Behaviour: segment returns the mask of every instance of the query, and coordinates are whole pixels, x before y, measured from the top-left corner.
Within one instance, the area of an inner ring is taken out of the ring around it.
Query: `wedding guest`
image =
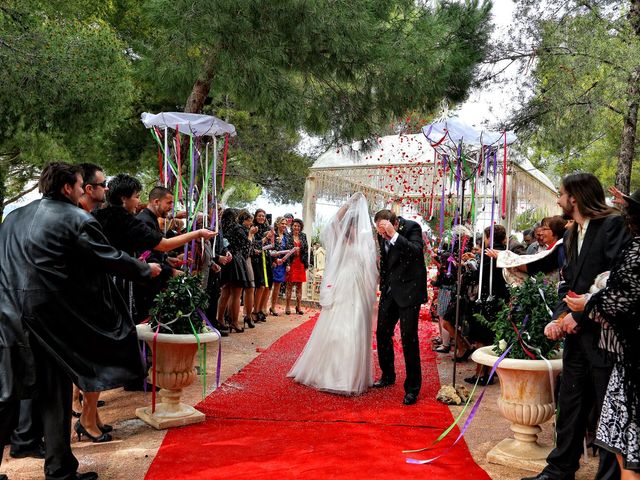
[[[247,257],[252,244],[255,231],[246,230],[238,223],[238,212],[232,208],[228,208],[223,213],[220,219],[221,227],[228,241],[228,249],[232,256],[231,262],[222,267],[221,276],[222,289],[217,314],[219,324],[225,324],[224,317],[228,307],[229,315],[229,322],[228,326],[231,332],[244,333],[244,326],[239,326],[239,318],[241,298],[243,289],[252,286],[252,281],[247,271]],[[243,215],[245,221],[252,216],[244,210]]]
[[[286,245],[288,250],[295,248],[296,252],[287,259],[286,276],[287,285],[286,290],[286,295],[285,314],[290,315],[291,313],[290,307],[293,287],[296,291],[296,313],[301,315],[305,313],[301,310],[302,288],[302,284],[306,282],[306,270],[308,267],[308,246],[306,234],[302,232],[304,225],[302,220],[295,218],[291,224],[291,232],[287,237]]]
[[[290,234],[292,230],[292,226],[294,218],[294,216],[290,213],[286,213],[284,216],[284,217],[287,222],[287,233]]]
[[[215,328],[218,329],[222,336],[229,336],[229,328],[223,323],[218,323],[217,318],[218,307],[221,295],[221,276],[222,268],[232,261],[232,255],[227,248],[228,242],[224,236],[224,232],[218,219],[217,224],[218,234],[215,238],[208,241],[205,245],[205,248],[208,244],[212,251],[212,260],[205,285],[209,296],[209,303],[206,312],[207,317]],[[222,207],[219,207],[219,216],[221,216],[223,211]]]
[[[114,289],[107,275],[115,273],[136,280],[144,280],[159,273],[159,266],[144,264],[110,246],[94,217],[77,207],[83,184],[81,167],[62,163],[51,163],[43,169],[39,182],[39,188],[44,197],[10,213],[0,228],[0,348],[3,380],[0,384],[0,446],[4,447],[15,424],[18,402],[23,396],[35,393],[36,404],[43,421],[46,453],[44,465],[45,478],[93,480],[99,477],[95,472],[77,473],[78,463],[70,448],[71,428],[71,398],[72,382],[86,392],[95,392],[118,387],[143,373],[139,353],[135,328],[122,299]],[[77,434],[97,439],[77,421],[74,428]]]
[[[538,222],[533,229],[533,234],[534,240],[527,248],[525,253],[528,255],[539,253],[541,251],[545,250],[546,246],[542,243],[542,239],[540,231],[540,225]]]
[[[259,227],[253,225],[254,216],[248,210],[244,209],[238,213],[238,223],[242,230],[244,236],[248,238],[249,242],[242,251],[243,258],[246,265],[248,284],[244,287],[242,300],[244,312],[243,319],[243,327],[254,328],[255,326],[251,314],[253,310],[255,294],[255,274],[253,270],[253,266],[251,260],[251,255],[257,252],[260,247],[260,242],[256,242],[255,237]]]
[[[640,479],[640,351],[638,347],[640,343],[640,190],[630,197],[624,196],[617,189],[613,189],[614,194],[625,207],[628,226],[633,238],[624,249],[613,266],[605,288],[591,295],[567,296],[564,300],[573,312],[585,311],[585,316],[601,325],[600,347],[614,362],[612,374],[609,380],[597,430],[595,444],[611,453],[615,454],[622,473],[621,480]]]
[[[285,282],[286,274],[286,262],[282,260],[281,255],[276,255],[278,252],[286,250],[286,236],[287,222],[284,217],[277,217],[275,223],[274,251],[272,251],[272,261],[273,283],[271,297],[271,306],[269,311],[272,316],[279,316],[277,306],[281,285]]]
[[[266,212],[262,209],[257,209],[254,216],[253,224],[257,229],[255,240],[257,247],[253,252],[251,256],[251,261],[254,274],[255,292],[253,312],[251,313],[253,322],[265,322],[270,289],[273,282],[273,275],[271,263],[271,258],[269,250],[263,250],[264,246],[273,245],[274,234],[266,220]]]
[[[79,388],[74,384],[73,388],[72,405],[72,416],[80,419],[80,422],[89,432],[107,434],[112,431],[112,427],[102,422],[99,416],[97,408],[104,405],[104,401],[99,400],[100,392],[81,392]],[[83,172],[83,194],[80,198],[78,205],[86,211],[90,213],[101,207],[105,203],[108,190],[106,179],[103,169],[95,164],[87,163],[82,163],[80,166]],[[98,435],[98,438],[106,439],[106,436]]]
[[[560,301],[553,315],[553,320],[545,328],[545,335],[553,340],[565,339],[563,354],[563,376],[558,397],[557,438],[556,446],[547,458],[547,465],[539,475],[525,478],[529,480],[554,480],[573,478],[578,469],[589,413],[595,401],[596,407],[600,412],[613,364],[595,346],[600,335],[600,328],[596,323],[585,319],[581,312],[570,312],[565,301]],[[604,191],[600,182],[592,173],[574,173],[563,178],[557,203],[565,214],[575,219],[575,224],[563,237],[567,259],[562,269],[563,279],[559,286],[559,298],[564,299],[570,291],[580,295],[588,292],[597,275],[610,269],[629,237],[619,212],[606,204]],[[619,478],[620,472],[614,455],[604,449],[600,454],[600,462],[596,478],[600,479]]]
[[[481,259],[483,266],[478,268],[475,274],[481,284],[480,307],[480,313],[487,319],[493,319],[501,307],[501,301],[508,302],[509,294],[501,269],[497,268],[496,261],[488,254],[492,250],[497,252],[506,250],[506,228],[501,225],[493,225],[493,249],[487,249]],[[494,334],[492,330],[479,322],[473,315],[469,317],[469,340],[477,348],[494,344]],[[489,380],[489,368],[478,364],[474,375],[464,380],[474,385],[479,376],[479,384],[486,385],[493,383],[493,379]],[[486,227],[484,231],[484,239],[485,245],[491,245],[491,227]],[[479,276],[482,269],[482,277]]]

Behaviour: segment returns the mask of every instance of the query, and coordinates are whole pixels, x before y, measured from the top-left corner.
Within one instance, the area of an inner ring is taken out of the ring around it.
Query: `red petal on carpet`
[[[146,480],[175,479],[236,479],[248,475],[251,479],[326,478],[374,479],[409,478],[426,475],[432,478],[483,479],[490,478],[473,460],[465,443],[460,441],[446,456],[427,466],[406,464],[402,450],[420,448],[430,445],[453,420],[448,407],[434,400],[440,385],[434,353],[430,349],[430,339],[435,333],[435,325],[423,318],[420,324],[420,332],[423,384],[418,403],[412,406],[402,406],[404,369],[401,348],[396,341],[396,367],[398,382],[392,387],[371,390],[361,396],[347,397],[320,392],[296,383],[286,375],[305,344],[315,323],[317,316],[285,335],[203,401],[196,407],[207,415],[207,422],[198,425],[174,429],[168,432],[146,476]],[[408,455],[414,458],[429,458],[440,454],[460,433],[456,427],[434,450]]]

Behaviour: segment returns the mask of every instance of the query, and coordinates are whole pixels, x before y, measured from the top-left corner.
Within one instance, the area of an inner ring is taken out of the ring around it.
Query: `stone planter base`
[[[546,459],[552,448],[538,443],[538,433],[542,430],[539,425],[543,424],[553,418],[554,410],[551,376],[554,380],[562,369],[562,359],[551,359],[548,364],[542,360],[524,360],[507,358],[503,360],[497,368],[498,377],[500,381],[501,395],[498,401],[499,410],[504,417],[512,423],[510,427],[514,437],[503,440],[487,453],[487,462],[539,472],[546,466]],[[492,352],[493,346],[477,349],[472,356],[473,361],[482,365],[493,366],[499,358]],[[548,372],[550,364],[552,371]]]
[[[546,458],[553,448],[535,443],[524,443],[514,439],[506,438],[500,442],[487,453],[486,458],[489,463],[497,464],[511,467],[516,466],[521,469],[532,471],[537,473],[543,470],[547,466]]]
[[[136,416],[148,424],[159,430],[174,427],[189,425],[205,421],[205,414],[188,405],[179,402],[180,392],[162,389],[159,392],[161,398],[166,401],[156,404],[156,409],[153,414],[151,406],[136,408]],[[164,403],[172,396],[178,403]]]
[[[155,359],[157,385],[162,389],[158,392],[159,400],[153,413],[151,406],[136,409],[136,416],[156,429],[162,429],[199,423],[205,421],[205,415],[194,408],[180,402],[182,389],[190,385],[196,379],[196,373],[194,367],[194,361],[197,350],[196,338],[192,335],[180,334],[158,334],[154,345],[154,334],[148,325],[137,325],[138,338],[145,340],[151,348],[157,349]],[[219,334],[211,332],[199,334],[200,343],[206,343],[219,341]]]

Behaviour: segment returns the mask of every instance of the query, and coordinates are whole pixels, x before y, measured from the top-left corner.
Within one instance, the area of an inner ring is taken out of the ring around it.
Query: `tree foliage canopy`
[[[239,134],[230,151],[229,178],[249,201],[261,188],[280,201],[299,201],[310,160],[295,149],[301,131],[323,136],[327,142],[360,139],[380,133],[406,115],[433,111],[443,98],[453,103],[463,101],[474,80],[476,64],[484,58],[489,30],[490,1],[471,0],[464,2],[416,2],[412,0],[341,0],[310,2],[302,0],[149,0],[6,0],[0,7],[0,117],[5,127],[0,132],[0,202],[21,190],[35,176],[44,162],[52,160],[93,161],[106,167],[107,173],[152,171],[155,163],[152,139],[139,121],[141,111],[176,111],[192,108],[236,122]],[[191,102],[198,85],[204,94]]]
[[[375,134],[392,120],[414,110],[430,111],[444,98],[456,103],[466,97],[477,63],[483,58],[488,37],[489,2],[441,2],[434,8],[409,0],[346,0],[311,2],[299,0],[150,0],[148,13],[156,26],[153,47],[145,58],[149,74],[158,78],[165,94],[177,91],[185,98],[193,88],[194,74],[209,69],[214,73],[210,86],[212,96],[227,95],[242,109],[259,115],[274,123],[343,141],[365,138]]]
[[[534,93],[511,120],[538,168],[561,175],[577,170],[592,171],[606,183],[613,184],[621,148],[623,127],[632,102],[639,100],[629,92],[634,73],[640,66],[640,40],[631,21],[630,3],[610,0],[569,1],[561,3],[520,0],[516,15],[522,28],[520,37],[516,38],[501,55],[508,58],[530,58],[524,68],[531,68],[531,83],[524,85]],[[637,175],[633,175],[633,186],[640,186]],[[634,173],[639,170],[635,161]]]

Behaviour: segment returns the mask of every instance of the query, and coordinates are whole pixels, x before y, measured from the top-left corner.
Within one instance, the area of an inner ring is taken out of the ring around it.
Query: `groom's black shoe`
[[[416,403],[417,401],[417,395],[413,393],[408,393],[404,395],[403,404],[406,405],[411,405]]]
[[[395,379],[389,379],[382,377],[381,379],[373,383],[373,388],[382,388],[393,385],[395,383]]]

